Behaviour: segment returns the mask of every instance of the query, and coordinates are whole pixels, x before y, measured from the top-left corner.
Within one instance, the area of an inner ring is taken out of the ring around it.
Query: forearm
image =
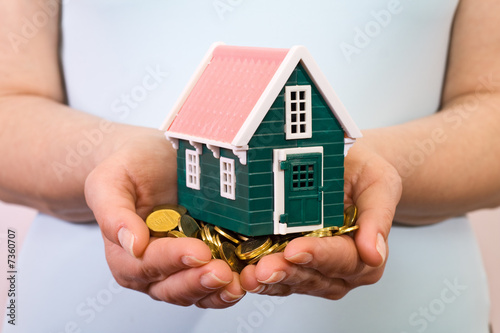
[[[411,224],[422,224],[436,222],[452,216],[457,216],[476,209],[500,205],[500,178],[498,174],[498,165],[500,165],[500,142],[498,135],[500,131],[500,93],[475,93],[460,97],[446,105],[443,110],[429,117],[393,127],[365,131],[365,136],[360,142],[371,147],[395,166],[403,180],[403,194],[396,213],[396,221]]]
[[[0,150],[2,154],[0,161],[0,199],[6,201],[30,206],[44,212],[78,221],[91,219],[92,215],[86,205],[83,192],[84,182],[89,172],[113,150],[115,145],[121,142],[117,139],[119,131],[124,131],[124,125],[113,124],[97,117],[74,110],[65,105],[44,97],[12,95],[0,98]]]

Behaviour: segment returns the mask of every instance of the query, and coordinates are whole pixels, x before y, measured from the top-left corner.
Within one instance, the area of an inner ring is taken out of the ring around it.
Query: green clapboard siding
[[[193,217],[211,223],[248,235],[264,235],[273,233],[274,188],[273,161],[273,149],[319,146],[324,146],[323,165],[323,178],[324,194],[323,220],[325,226],[342,225],[343,219],[343,194],[344,133],[341,127],[303,67],[299,64],[285,85],[312,85],[312,139],[286,140],[284,130],[285,115],[284,104],[284,87],[250,141],[247,156],[247,165],[241,165],[237,157],[229,150],[221,149],[221,156],[235,159],[236,181],[236,201],[220,197],[220,186],[219,159],[214,158],[212,152],[203,145],[203,153],[200,159],[200,180],[201,190],[188,189],[185,185],[185,149],[194,149],[187,142],[180,140],[178,153],[179,203],[185,206]]]

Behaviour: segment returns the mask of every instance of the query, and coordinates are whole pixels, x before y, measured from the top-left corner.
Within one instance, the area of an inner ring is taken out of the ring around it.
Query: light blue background
[[[438,109],[447,53],[448,41],[456,0],[369,0],[305,1],[277,0],[166,1],[100,0],[75,1],[66,0],[63,13],[63,64],[69,101],[73,107],[118,121],[158,128],[210,45],[215,41],[239,45],[285,47],[302,44],[308,48],[360,128],[386,126],[429,115]],[[153,301],[148,296],[118,287],[113,281],[104,257],[103,243],[97,226],[68,224],[47,216],[38,216],[27,238],[20,262],[18,327],[6,325],[4,332],[124,332],[384,332],[388,333],[439,332],[487,332],[488,304],[486,281],[478,249],[467,221],[463,218],[453,219],[441,224],[420,228],[394,227],[389,238],[390,254],[385,274],[379,283],[355,289],[340,301],[330,301],[312,297],[296,295],[281,299],[249,294],[236,306],[223,310],[202,310],[194,307],[184,308]],[[144,79],[150,81],[153,71],[162,72],[154,89],[145,90]],[[340,47],[348,44],[358,48],[359,52],[347,58]],[[384,21],[379,15],[395,4],[398,11]],[[359,32],[371,28],[371,37],[363,39]]]

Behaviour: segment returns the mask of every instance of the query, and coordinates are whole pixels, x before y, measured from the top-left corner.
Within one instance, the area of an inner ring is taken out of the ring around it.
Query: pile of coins
[[[185,207],[178,205],[162,205],[157,207],[145,218],[152,237],[172,237],[176,238],[191,237],[201,239],[210,248],[213,259],[221,259],[228,263],[233,271],[240,272],[247,265],[255,264],[264,256],[275,253],[283,252],[289,242],[293,239],[299,237],[314,237],[321,238],[341,235],[353,232],[360,227],[356,225],[357,215],[357,208],[353,205],[344,210],[344,224],[340,227],[335,226],[315,230],[310,232],[280,235],[249,237],[201,221],[197,221],[188,214]]]

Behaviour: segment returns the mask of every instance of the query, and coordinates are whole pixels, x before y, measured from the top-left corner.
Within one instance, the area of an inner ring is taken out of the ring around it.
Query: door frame
[[[321,184],[317,184],[322,187],[323,183],[324,155],[322,146],[318,146],[316,147],[306,147],[296,148],[274,149],[273,152],[273,162],[274,184],[274,211],[273,216],[274,234],[284,234],[310,231],[324,227],[323,226],[323,192],[321,192],[322,199],[320,209],[320,224],[314,225],[295,227],[288,227],[286,223],[280,223],[280,215],[285,213],[285,170],[281,170],[279,162],[286,161],[288,155],[295,154],[321,153]]]

